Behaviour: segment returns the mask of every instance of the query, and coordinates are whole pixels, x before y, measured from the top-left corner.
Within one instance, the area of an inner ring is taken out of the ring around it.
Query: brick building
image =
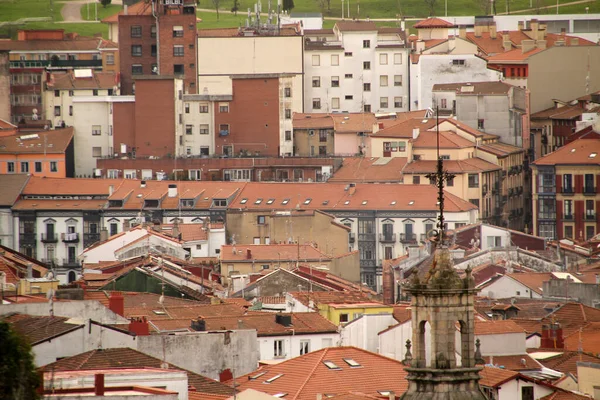
[[[196,43],[197,39],[196,16],[196,2],[192,0],[161,0],[151,2],[141,1],[131,6],[125,6],[122,11],[103,20],[109,27],[109,37],[118,42],[122,54],[121,58],[120,69],[122,80],[122,94],[129,95],[135,93],[135,79],[137,75],[157,74],[183,77],[185,84],[185,93],[197,93]]]

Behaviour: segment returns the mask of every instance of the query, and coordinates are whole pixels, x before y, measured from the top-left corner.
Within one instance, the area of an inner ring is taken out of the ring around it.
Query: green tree
[[[215,7],[217,19],[218,22],[219,20],[219,14],[220,0],[212,0],[213,4]]]
[[[36,391],[39,385],[39,376],[36,372],[35,368],[30,344],[24,338],[13,331],[10,325],[4,321],[0,321],[0,360],[0,399],[28,400],[33,400],[40,399],[40,395]]]
[[[283,0],[283,2],[282,6],[284,11],[292,12],[290,11],[295,7],[294,2],[294,0]]]
[[[112,0],[100,0],[101,3],[104,8],[105,8],[109,5],[111,4]]]
[[[239,0],[234,0],[233,6],[231,10],[232,13],[237,16],[237,12],[239,11]]]

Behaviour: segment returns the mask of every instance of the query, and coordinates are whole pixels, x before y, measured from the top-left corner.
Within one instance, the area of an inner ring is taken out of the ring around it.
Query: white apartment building
[[[406,45],[401,28],[377,28],[374,22],[364,21],[338,21],[332,30],[305,30],[304,60],[305,82],[304,109],[308,112],[369,112],[380,113],[409,111],[409,59],[410,49]]]
[[[280,140],[279,155],[293,154],[293,143],[289,133],[293,130],[291,115],[295,112],[303,112],[303,39],[299,26],[278,28],[269,25],[259,27],[198,30],[198,90],[201,96],[215,97],[236,95],[232,90],[232,78],[279,77],[280,86],[279,105],[279,134]],[[260,101],[260,93],[256,93],[257,101]],[[206,122],[200,122],[205,129]],[[208,132],[215,132],[210,127]],[[190,145],[196,146],[195,142]]]

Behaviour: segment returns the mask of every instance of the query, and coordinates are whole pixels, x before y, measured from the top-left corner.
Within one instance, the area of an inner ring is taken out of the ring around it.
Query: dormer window
[[[108,202],[108,206],[111,207],[122,207],[123,205],[123,200],[109,200]]]
[[[214,199],[213,202],[213,207],[226,207],[227,205],[227,200],[225,199]]]
[[[180,199],[180,207],[185,208],[190,208],[194,206],[194,199]]]
[[[159,200],[155,199],[145,199],[144,202],[144,208],[155,208],[159,207]]]

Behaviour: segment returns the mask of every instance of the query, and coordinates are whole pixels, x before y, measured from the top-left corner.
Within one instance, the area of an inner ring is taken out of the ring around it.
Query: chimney
[[[115,313],[119,315],[124,316],[124,297],[123,297],[121,292],[113,292],[110,294],[109,301],[109,309]]]
[[[146,186],[146,181],[144,180],[143,179],[140,183],[140,187],[143,188],[147,187]]]
[[[128,8],[127,4],[124,4],[124,15],[128,15]]]
[[[537,48],[542,49],[542,50],[547,48],[547,41],[545,40],[538,40],[536,44],[537,44]]]
[[[27,279],[32,279],[33,277],[33,267],[32,263],[27,263]]]
[[[532,40],[528,39],[530,40],[522,40],[521,42],[521,46],[522,52],[523,54],[528,52],[532,50],[536,47],[535,42],[536,41]]]
[[[508,32],[504,31],[502,35],[503,39],[503,47],[505,52],[510,51],[512,48],[512,43],[509,36]]]
[[[349,185],[348,194],[351,195],[355,194],[356,192],[356,183],[350,183]]]
[[[104,396],[105,392],[105,388],[104,384],[105,384],[104,378],[105,378],[104,374],[95,374],[95,378],[94,391],[95,396]]]
[[[394,392],[392,391],[390,391],[388,396],[389,400],[396,400],[396,397]]]
[[[539,25],[539,23],[537,19],[531,19],[530,23],[530,27],[533,39],[537,39],[538,35]]]
[[[522,21],[518,21],[518,30],[520,31],[524,30],[524,22]]]
[[[169,184],[168,187],[168,197],[172,198],[177,197],[177,185],[175,184]]]
[[[252,254],[251,249],[246,249],[246,259],[248,260],[252,259]]]
[[[495,39],[497,38],[497,30],[496,23],[494,22],[490,24],[489,28],[490,38]]]
[[[425,42],[422,40],[417,40],[416,43],[416,53],[421,53],[425,48]]]
[[[195,331],[200,331],[198,332],[206,331],[206,322],[202,317],[198,317],[198,319],[194,320],[191,321],[191,328]]]
[[[563,332],[561,327],[559,323],[553,323],[549,324],[544,324],[542,327],[542,334],[540,348],[564,348],[564,343]]]
[[[384,262],[383,269],[383,300],[384,304],[389,305],[394,304],[394,275],[392,269],[391,262],[387,261],[389,262]]]
[[[415,140],[419,137],[420,131],[421,130],[417,127],[418,128],[413,128],[412,132],[412,136],[413,140]]]
[[[459,27],[459,38],[464,39],[466,39],[466,26],[462,25],[460,26]]]
[[[114,185],[109,185],[109,196],[111,196],[114,192]]]
[[[579,44],[579,38],[575,37],[572,37],[570,40],[570,45],[573,46],[578,46]]]
[[[237,328],[240,329],[245,329],[243,320],[239,319],[237,322]]]
[[[130,320],[128,331],[136,334],[136,336],[146,336],[150,335],[149,324],[146,318],[142,317],[143,318],[138,318]]]
[[[102,227],[100,231],[100,241],[102,242],[107,240],[108,238],[108,229],[106,227]]]
[[[317,393],[316,398],[316,400],[323,400],[323,395],[321,393]]]

